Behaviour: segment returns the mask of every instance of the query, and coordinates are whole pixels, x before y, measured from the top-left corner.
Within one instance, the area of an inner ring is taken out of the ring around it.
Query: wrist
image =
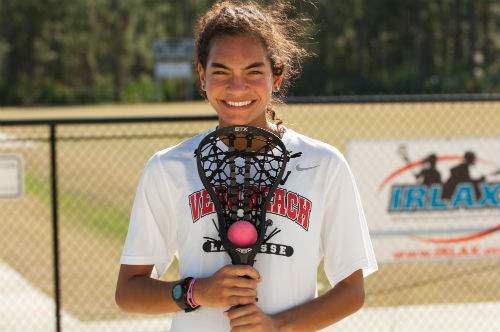
[[[273,320],[275,327],[281,332],[294,332],[295,330],[293,326],[292,316],[291,318],[286,312],[282,312],[271,316]]]
[[[196,282],[193,286],[193,296],[197,304],[201,306],[205,306],[204,289],[205,282],[206,278],[198,278],[197,277]]]
[[[195,301],[193,295],[193,286],[195,285],[196,279],[190,277],[181,280],[174,285],[171,291],[171,296],[174,301],[178,307],[186,312],[190,312],[196,310],[199,306]]]
[[[200,305],[198,304],[194,295],[194,288],[196,284],[197,279],[196,278],[192,278],[189,283],[188,289],[187,292],[187,302],[188,304],[193,310],[199,307]]]

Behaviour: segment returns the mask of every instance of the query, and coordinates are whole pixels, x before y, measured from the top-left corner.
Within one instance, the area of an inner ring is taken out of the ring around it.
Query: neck
[[[267,121],[263,124],[253,124],[255,123],[242,124],[242,126],[251,126],[260,128],[271,132],[281,138],[286,130],[284,126],[276,124],[266,120]],[[228,124],[219,122],[218,128],[219,128],[231,126],[234,124]]]

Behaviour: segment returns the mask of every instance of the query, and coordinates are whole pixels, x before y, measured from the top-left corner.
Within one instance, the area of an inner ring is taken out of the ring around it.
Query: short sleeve
[[[365,277],[377,270],[377,265],[364,213],[354,177],[345,159],[340,154],[340,158],[335,160],[330,170],[333,175],[328,185],[326,197],[325,213],[322,227],[321,244],[324,257],[324,264],[325,272],[332,286],[336,284],[361,268]]]
[[[176,225],[175,214],[172,210],[172,204],[167,186],[162,175],[161,160],[155,156],[150,159],[145,168],[136,191],[135,197],[131,213],[128,231],[120,263],[130,265],[155,265],[156,273],[159,277],[170,263],[177,248],[176,233]]]

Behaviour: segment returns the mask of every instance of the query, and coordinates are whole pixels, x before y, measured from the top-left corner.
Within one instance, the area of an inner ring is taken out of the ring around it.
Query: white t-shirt
[[[268,234],[275,228],[280,230],[257,255],[254,266],[262,278],[257,290],[259,300],[257,304],[265,313],[273,314],[309,301],[316,296],[317,267],[323,257],[326,274],[332,286],[362,268],[365,277],[378,269],[360,199],[353,176],[345,159],[339,151],[330,145],[307,137],[287,128],[282,139],[287,149],[293,153],[302,152],[302,156],[290,160],[285,172],[292,171],[284,185],[278,186],[266,216],[274,222],[268,229]],[[158,152],[148,161],[137,189],[128,232],[120,264],[141,265],[154,264],[158,275],[162,274],[177,252],[179,260],[181,277],[208,277],[230,262],[228,254],[220,250],[220,240],[213,221],[217,219],[213,205],[198,175],[194,152],[201,141],[212,129],[170,148]],[[202,308],[190,313],[179,312],[174,315],[171,332],[212,331],[230,331],[229,323],[223,312],[226,308]]]

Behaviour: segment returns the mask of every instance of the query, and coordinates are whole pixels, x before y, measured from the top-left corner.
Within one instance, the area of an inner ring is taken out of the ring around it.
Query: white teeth
[[[240,107],[248,105],[252,102],[251,101],[235,102],[230,101],[226,101],[227,104],[231,106],[235,106]]]

